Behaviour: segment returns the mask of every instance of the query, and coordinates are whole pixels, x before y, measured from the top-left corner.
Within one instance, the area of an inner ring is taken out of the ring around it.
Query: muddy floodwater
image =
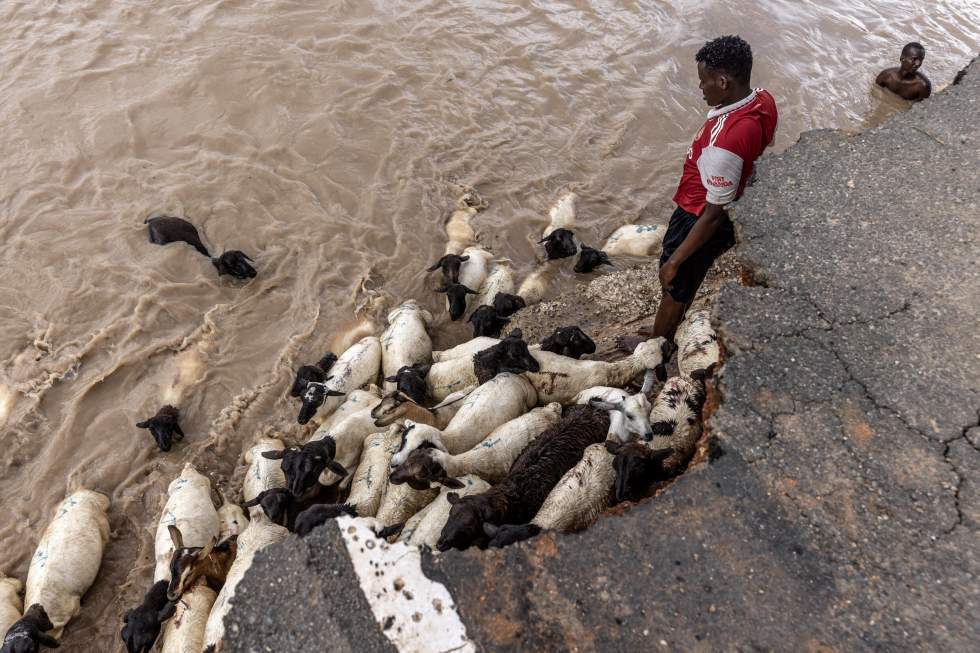
[[[754,85],[767,87],[780,103],[779,149],[794,143],[801,131],[818,127],[858,129],[904,107],[872,91],[872,79],[883,66],[896,64],[901,44],[918,39],[928,48],[923,70],[939,88],[980,49],[980,1],[610,1],[227,0],[7,2],[0,4],[0,264],[0,571],[21,578],[53,508],[68,490],[83,485],[110,495],[112,536],[99,577],[64,636],[62,651],[120,651],[120,614],[139,600],[151,577],[153,531],[166,485],[189,460],[236,500],[241,453],[258,435],[273,432],[289,440],[306,435],[295,423],[297,405],[285,397],[295,366],[316,360],[355,326],[354,303],[365,303],[364,319],[383,320],[380,301],[413,298],[446,315],[426,268],[444,250],[442,223],[463,188],[473,186],[490,205],[474,221],[480,242],[523,272],[531,270],[549,204],[569,186],[579,193],[579,236],[594,245],[626,221],[664,222],[683,155],[704,114],[693,54],[711,36],[739,32],[755,49]],[[211,250],[240,249],[253,256],[259,275],[247,284],[218,276],[209,262],[184,245],[150,246],[143,221],[154,214],[182,215],[197,224]],[[163,455],[135,425],[176,393],[187,438]],[[436,346],[462,341],[466,330],[439,322]],[[195,363],[185,391],[173,387],[179,357]]]

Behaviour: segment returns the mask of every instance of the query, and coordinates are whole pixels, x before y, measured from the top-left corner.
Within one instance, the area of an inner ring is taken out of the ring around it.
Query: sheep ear
[[[442,259],[438,261],[430,267],[426,269],[427,272],[431,272],[437,270],[440,266]]]
[[[183,544],[182,535],[179,529],[174,525],[168,525],[168,531],[172,542],[176,549],[183,548]]]
[[[462,263],[463,262],[470,260],[470,256],[468,255],[463,255],[465,256],[460,256],[459,259]]]
[[[137,422],[136,427],[139,428],[143,429],[147,429],[151,426],[150,425],[149,421],[148,421]]]
[[[285,451],[283,450],[268,450],[261,452],[262,457],[272,460],[278,460],[283,458]]]
[[[205,545],[202,549],[199,555],[199,559],[206,558],[212,551],[217,541],[217,537],[212,537]]]
[[[619,454],[622,448],[622,443],[612,440],[606,440],[605,443],[606,450],[611,454],[615,455]]]
[[[614,403],[596,398],[591,398],[589,401],[589,405],[594,408],[607,411],[620,410],[623,408],[623,402]]]
[[[661,382],[665,382],[668,378],[665,364],[659,364],[654,369],[657,379]]]
[[[465,294],[474,294],[472,295],[479,294],[475,291],[465,286],[464,285],[464,290]]]
[[[454,505],[459,502],[460,498],[457,492],[449,492],[446,496],[447,501],[452,505]]]
[[[346,393],[339,391],[331,390],[327,389],[325,392],[326,396],[344,396]]]
[[[418,372],[422,377],[426,377],[431,369],[432,364],[420,364],[417,368]]]
[[[171,618],[175,613],[176,609],[176,602],[168,602],[158,613],[157,617],[158,621],[162,622],[167,620]]]
[[[437,482],[448,488],[455,489],[461,489],[465,487],[465,484],[456,479],[448,476],[438,480]]]
[[[347,476],[348,472],[342,465],[335,461],[329,461],[326,466],[327,469],[336,474],[342,476]]]
[[[440,293],[444,293],[448,292],[448,288],[446,286],[442,286],[435,289],[435,292]]]

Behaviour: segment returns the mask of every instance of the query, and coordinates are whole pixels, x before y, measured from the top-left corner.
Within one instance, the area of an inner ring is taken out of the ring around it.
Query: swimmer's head
[[[910,42],[903,47],[900,60],[902,73],[915,73],[921,66],[923,62],[925,54],[925,49],[919,42]]]
[[[696,54],[701,89],[706,103],[712,107],[729,103],[742,91],[750,85],[752,64],[752,53],[750,45],[738,36],[723,36],[706,43]]]

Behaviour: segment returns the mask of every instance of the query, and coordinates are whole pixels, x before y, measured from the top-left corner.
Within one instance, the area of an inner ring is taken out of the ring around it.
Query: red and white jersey
[[[700,216],[707,204],[726,205],[741,196],[752,173],[755,161],[772,141],[777,127],[778,115],[774,99],[765,89],[756,89],[741,101],[711,110],[704,125],[695,137],[685,160],[681,178],[674,200],[676,204],[689,213]]]

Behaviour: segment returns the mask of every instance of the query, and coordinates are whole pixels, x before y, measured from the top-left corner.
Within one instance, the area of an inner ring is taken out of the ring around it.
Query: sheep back
[[[452,507],[445,496],[451,492],[455,492],[462,497],[481,492],[485,492],[490,489],[490,484],[478,476],[468,474],[457,479],[465,485],[456,491],[443,486],[439,491],[439,495],[428,505],[407,521],[397,541],[418,546],[427,546],[434,550],[444,527],[449,519],[449,512]]]
[[[483,336],[479,336],[461,344],[446,350],[432,352],[432,358],[435,363],[461,358],[472,359],[472,356],[478,352],[491,347],[499,343],[500,339]]]
[[[609,504],[614,494],[615,486],[615,471],[612,464],[614,456],[606,450],[605,443],[598,443],[587,446],[581,460],[564,475],[547,497],[532,522],[545,530],[557,530],[563,532],[574,532],[591,526],[602,512]]]
[[[244,502],[251,501],[264,491],[269,489],[286,487],[286,479],[281,467],[281,460],[270,460],[261,455],[264,451],[280,451],[285,449],[284,443],[280,439],[262,437],[245,454],[245,462],[248,466],[243,482],[242,493]],[[251,516],[257,514],[255,510],[250,509]],[[255,506],[256,510],[261,511],[261,507]]]
[[[217,644],[223,639],[224,633],[223,619],[230,610],[230,600],[234,597],[237,586],[251,565],[256,552],[285,539],[289,533],[286,528],[272,523],[266,519],[256,518],[239,536],[237,542],[237,551],[235,559],[228,572],[225,582],[215,600],[208,616],[204,631],[203,645]]]
[[[463,400],[462,405],[442,433],[443,440],[451,454],[461,453],[470,449],[496,428],[508,421],[524,414],[537,403],[537,394],[532,385],[521,376],[509,373],[501,373],[475,389]]]
[[[367,384],[376,382],[381,368],[381,354],[382,350],[380,339],[374,336],[369,336],[362,339],[344,351],[332,367],[329,373],[332,378],[326,382],[327,389],[347,394]],[[325,398],[323,405],[317,411],[317,417],[322,420],[332,414],[343,401],[341,396],[330,396]]]
[[[219,541],[222,541],[229,537],[240,534],[247,526],[249,522],[244,510],[239,505],[225,501],[218,510],[220,524],[219,529]]]
[[[361,459],[354,473],[347,502],[355,506],[359,516],[373,516],[377,513],[387,481],[389,462],[400,441],[397,426],[385,433],[371,434],[365,439]]]
[[[386,527],[398,524],[403,524],[434,500],[439,492],[438,488],[421,491],[414,490],[407,484],[394,485],[388,482],[386,477],[386,487],[379,507],[375,516],[378,521]]]
[[[168,498],[158,523],[155,539],[155,561],[154,582],[170,579],[169,563],[174,547],[167,527],[173,525],[180,530],[185,547],[202,547],[212,538],[217,538],[220,533],[220,519],[211,499],[209,480],[188,463],[178,477],[171,482],[168,488]]]
[[[551,491],[566,473],[577,464],[588,446],[605,440],[609,425],[608,413],[586,406],[573,405],[567,408],[563,417],[539,436],[520,454],[503,481],[491,491],[499,491],[507,498],[508,510],[505,523],[527,523],[534,517]]]
[[[369,385],[364,389],[359,389],[351,391],[338,408],[321,422],[317,432],[322,431],[329,433],[332,428],[350,415],[364,409],[372,409],[379,404],[381,399],[377,386]]]
[[[427,363],[431,360],[432,348],[431,340],[426,330],[427,325],[432,319],[432,315],[420,307],[416,301],[409,300],[396,308],[388,314],[389,327],[384,331],[380,339],[382,350],[382,369],[384,378],[395,376],[401,367],[421,363]],[[394,391],[397,383],[384,381],[385,392]]]
[[[25,602],[28,606],[38,603],[44,607],[53,625],[52,636],[59,639],[65,625],[79,610],[81,598],[95,580],[101,565],[103,550],[109,538],[109,525],[106,513],[111,503],[106,495],[82,488],[62,501],[53,519],[47,527],[31,560],[25,590]]]
[[[183,594],[177,604],[175,614],[167,621],[161,637],[162,642],[161,653],[200,653],[203,648],[205,628],[209,615],[216,598],[216,593],[202,582]]]
[[[667,229],[662,225],[627,224],[620,227],[608,238],[602,249],[610,256],[626,255],[631,256],[649,256],[659,253]]]
[[[486,305],[492,305],[495,297],[499,293],[513,294],[516,287],[512,268],[508,259],[501,259],[496,263],[484,282],[478,290],[478,294],[476,299],[473,304],[477,306]]]
[[[472,357],[461,357],[446,360],[433,364],[426,378],[426,384],[429,395],[434,401],[441,402],[452,393],[462,390],[468,386],[479,385],[475,372]]]
[[[0,572],[0,633],[6,633],[12,624],[20,619],[23,611],[23,606],[19,594],[23,584],[18,579],[6,577]]]

